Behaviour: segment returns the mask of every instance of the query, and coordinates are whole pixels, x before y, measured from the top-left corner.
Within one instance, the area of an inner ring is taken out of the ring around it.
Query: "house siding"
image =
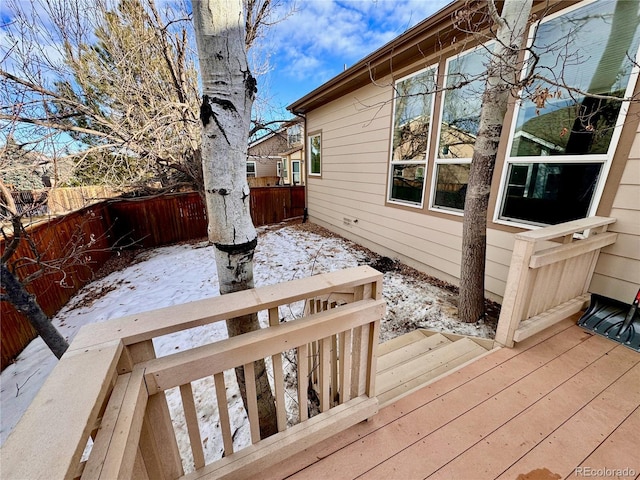
[[[408,35],[387,51],[374,53],[367,61],[353,67],[351,78],[344,73],[289,107],[293,112],[306,114],[306,131],[322,133],[322,177],[307,177],[308,212],[311,220],[363,245],[380,254],[398,259],[427,273],[454,284],[459,284],[462,238],[462,216],[428,210],[429,192],[434,165],[435,145],[428,146],[424,208],[388,203],[387,197],[392,119],[393,79],[378,72],[388,72],[392,65],[395,80],[437,63],[442,74],[446,57],[470,46],[441,43],[430,44],[429,29],[424,29],[424,45],[420,45],[420,56],[407,54],[417,45],[406,46],[415,39]],[[640,284],[640,105],[633,105],[627,117],[596,214],[618,219],[608,230],[618,233],[618,241],[601,252],[589,291],[627,302],[632,300]],[[514,242],[514,234],[523,230],[516,224],[492,222],[496,206],[500,203],[498,194],[514,112],[512,104],[505,118],[489,205],[485,287],[489,298],[500,301],[504,293]],[[376,82],[354,90],[356,81],[361,82],[365,67]],[[442,97],[435,95],[434,100],[434,120],[439,121]],[[561,9],[575,2],[552,2],[553,8]],[[535,8],[546,8],[547,2],[539,2]],[[639,81],[634,91],[636,95],[640,92]],[[384,55],[389,55],[390,61],[383,61]],[[397,59],[392,48],[398,48]]]
[[[392,102],[392,90],[390,86],[382,87],[372,85],[361,88],[352,94],[322,106],[307,114],[307,128],[311,131],[322,131],[322,178],[309,177],[307,181],[309,219],[381,254],[396,258],[422,271],[454,284],[458,284],[461,258],[462,224],[458,216],[450,219],[428,214],[422,209],[386,205],[386,199]],[[491,230],[488,234],[486,289],[489,297],[498,300],[504,292],[513,242],[512,234]]]
[[[619,233],[617,243],[608,247],[601,252],[591,284],[590,291],[596,293],[628,303],[632,301],[640,287],[640,127],[634,139],[613,203],[610,215],[618,220],[611,226],[608,230]]]
[[[389,256],[455,285],[459,284],[462,237],[462,223],[460,217],[434,214],[425,209],[386,204],[392,103],[392,90],[390,86],[383,87],[371,85],[307,113],[307,129],[322,132],[322,178],[308,177],[308,212],[311,220],[382,255]],[[609,230],[619,233],[618,242],[602,251],[589,291],[628,302],[634,297],[640,283],[640,130],[636,136],[609,215],[619,220]],[[489,228],[487,232],[487,259],[485,285],[489,299],[500,301],[504,293],[514,241],[513,229]]]
[[[281,160],[278,158],[255,158],[249,157],[249,160],[252,160],[256,162],[256,177],[277,177],[277,162]]]

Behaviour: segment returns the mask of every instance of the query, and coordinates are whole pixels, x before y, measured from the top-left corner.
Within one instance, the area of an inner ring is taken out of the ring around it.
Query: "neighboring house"
[[[479,46],[480,38],[466,37],[455,25],[461,3],[455,1],[288,107],[292,113],[305,116],[308,214],[311,220],[387,256],[393,257],[457,285],[460,273],[463,208],[472,152],[479,125],[482,80],[468,81],[463,88],[446,89],[484,71],[488,50]],[[618,242],[602,251],[589,290],[630,304],[640,284],[640,104],[621,107],[618,102],[594,101],[566,93],[547,97],[543,105],[527,100],[511,103],[506,114],[490,196],[487,229],[486,291],[490,298],[502,300],[514,242],[514,233],[594,215],[615,217],[618,221],[608,229],[618,233]],[[637,2],[598,1],[534,3],[535,14],[550,8],[539,27],[533,49],[546,73],[566,80],[574,87],[597,94],[622,96],[640,95],[637,69],[629,58],[636,58],[640,41]],[[571,39],[567,61],[562,61],[545,46],[566,46],[566,37]],[[577,119],[578,110],[586,115]]]
[[[302,118],[297,118],[286,123],[284,126],[286,130],[287,144],[287,148],[281,152],[280,175],[282,179],[282,184],[289,185],[304,185],[305,181],[304,141],[304,122]]]
[[[270,177],[274,178],[274,183],[278,181],[279,173],[279,165],[281,161],[280,152],[286,150],[287,146],[286,128],[279,128],[279,129],[261,137],[251,143],[248,148],[247,171],[247,177]]]
[[[277,185],[304,185],[304,124],[303,119],[298,118],[286,122],[278,129],[256,140],[249,145],[249,153],[247,163],[247,177],[277,177]]]

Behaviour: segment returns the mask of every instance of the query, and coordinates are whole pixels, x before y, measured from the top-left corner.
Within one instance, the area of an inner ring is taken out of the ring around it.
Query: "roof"
[[[380,78],[390,73],[395,69],[414,62],[417,57],[421,56],[440,46],[443,32],[452,27],[455,12],[465,4],[459,0],[451,3],[375,51],[335,77],[287,107],[293,114],[303,114],[321,105],[359,88],[371,82],[371,78]]]
[[[346,70],[290,105],[286,108],[294,114],[303,114],[354,91],[370,83],[374,79],[380,79],[400,69],[415,63],[421,58],[425,58],[442,50],[444,46],[455,46],[458,38],[466,34],[456,26],[462,9],[466,8],[468,14],[461,17],[480,31],[488,26],[485,11],[487,1],[470,1],[456,0],[361,60]],[[548,9],[548,13],[578,0],[552,1],[550,6],[548,0],[534,0],[535,9]],[[458,41],[461,49],[466,42]],[[498,0],[498,8],[500,11],[502,2]]]

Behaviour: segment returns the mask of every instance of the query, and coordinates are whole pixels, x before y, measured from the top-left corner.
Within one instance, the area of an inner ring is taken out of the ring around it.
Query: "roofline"
[[[303,97],[289,105],[287,109],[294,114],[303,114],[316,107],[318,103],[324,103],[360,87],[363,79],[367,82],[371,80],[371,71],[382,68],[384,63],[417,44],[420,40],[432,35],[436,34],[452,24],[453,14],[465,3],[460,0],[455,0],[449,4],[358,62]],[[382,71],[390,70],[389,66]]]
[[[289,127],[297,124],[302,122],[302,119],[298,118],[294,118],[282,122],[281,126],[277,130],[272,130],[268,133],[260,137],[249,144],[247,148],[251,148],[262,143],[267,140],[274,137],[275,135],[280,134],[286,131]]]
[[[425,57],[436,49],[441,49],[443,45],[464,46],[464,41],[456,41],[456,37],[465,36],[455,28],[456,12],[466,6],[471,12],[472,21],[477,26],[489,26],[483,12],[486,8],[486,0],[472,0],[468,3],[463,0],[455,0],[449,4],[336,76],[287,107],[289,111],[296,115],[303,115],[316,108],[369,84],[377,78],[382,78],[398,70],[415,63],[420,56]],[[533,0],[533,12],[548,8],[549,12],[564,8],[568,4],[574,4],[581,0]],[[499,10],[501,10],[503,1],[497,0]]]

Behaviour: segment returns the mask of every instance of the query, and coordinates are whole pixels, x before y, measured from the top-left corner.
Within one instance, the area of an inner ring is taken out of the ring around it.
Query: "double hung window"
[[[439,127],[438,144],[435,161],[431,208],[463,212],[471,161],[473,154],[475,142],[479,129],[482,95],[485,83],[485,72],[490,59],[489,46],[485,45],[465,52],[446,61],[446,73]]]
[[[391,154],[391,173],[389,181],[388,196],[389,201],[419,206],[423,203],[425,176],[431,131],[431,120],[433,113],[433,98],[436,87],[436,67],[431,67],[395,82],[394,108],[394,119]]]
[[[246,176],[249,177],[256,177],[256,162],[254,161],[247,161],[246,164]]]

